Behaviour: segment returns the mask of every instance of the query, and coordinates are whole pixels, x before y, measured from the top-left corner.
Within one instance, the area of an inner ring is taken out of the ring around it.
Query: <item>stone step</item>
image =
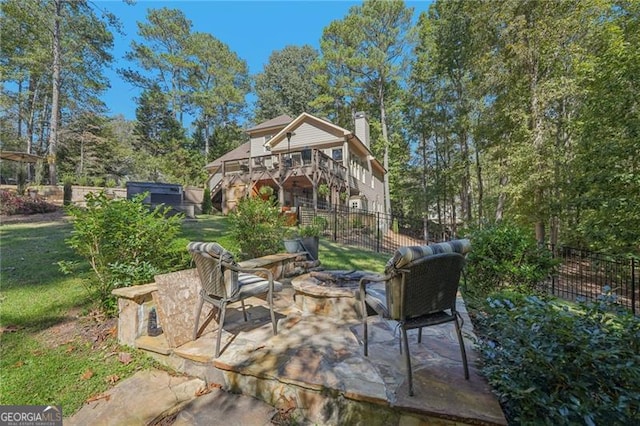
[[[169,355],[173,351],[169,348],[167,340],[163,333],[159,335],[154,337],[145,335],[138,337],[135,341],[135,346],[136,348],[153,352],[164,355]]]

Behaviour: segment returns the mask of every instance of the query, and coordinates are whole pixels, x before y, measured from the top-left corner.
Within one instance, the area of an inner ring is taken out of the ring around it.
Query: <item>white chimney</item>
[[[365,112],[361,111],[360,112],[356,112],[355,117],[355,135],[363,142],[366,147],[370,149],[369,133],[370,129],[369,128],[369,124]]]

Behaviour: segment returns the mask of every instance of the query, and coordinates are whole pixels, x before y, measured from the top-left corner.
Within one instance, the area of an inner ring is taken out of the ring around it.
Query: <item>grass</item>
[[[68,416],[76,411],[89,399],[98,395],[139,370],[159,366],[142,352],[118,345],[115,329],[101,329],[85,286],[93,276],[87,263],[66,246],[65,241],[72,231],[72,224],[60,222],[5,224],[0,227],[0,385],[0,405],[62,405],[64,415]],[[382,272],[388,256],[339,245],[321,238],[320,255],[323,266],[329,269],[360,269]],[[231,251],[236,251],[239,245],[229,237],[227,218],[219,216],[200,216],[197,221],[184,221],[180,238],[192,241],[217,241]],[[73,275],[65,275],[58,269],[57,261],[79,261]],[[76,328],[66,334],[60,332],[70,323],[77,324]]]
[[[63,260],[80,260],[63,242],[72,230],[71,224],[58,222],[39,223],[5,224],[0,227],[1,252],[0,257],[0,385],[0,404],[31,405],[35,404],[62,405],[64,414],[69,415],[81,407],[85,400],[108,389],[112,384],[142,368],[150,366],[153,362],[139,351],[117,345],[114,330],[102,330],[100,335],[91,335],[99,330],[97,321],[91,319],[92,306],[84,284],[91,278],[89,266],[84,261],[71,277],[60,272],[56,262]],[[65,326],[79,317],[83,319],[80,324],[85,333]],[[129,354],[122,359],[117,355],[121,352]],[[60,330],[72,330],[61,335]]]

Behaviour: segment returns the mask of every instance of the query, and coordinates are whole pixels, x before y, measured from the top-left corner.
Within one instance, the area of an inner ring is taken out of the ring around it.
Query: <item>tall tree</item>
[[[312,66],[317,60],[319,56],[317,51],[308,45],[298,46],[290,45],[281,50],[272,52],[262,72],[255,76],[255,90],[257,98],[255,116],[255,122],[267,120],[285,114],[294,117],[304,112],[315,112],[310,103],[319,95],[319,88],[314,82],[315,73]]]
[[[129,82],[145,89],[151,88],[154,84],[158,84],[165,93],[169,94],[169,105],[176,118],[182,124],[184,113],[189,101],[187,91],[190,67],[186,53],[189,37],[191,33],[192,23],[179,9],[170,9],[165,7],[160,9],[148,9],[147,22],[138,22],[138,33],[143,40],[142,44],[136,41],[131,41],[131,50],[125,55],[126,59],[134,61],[146,74],[133,69],[119,69],[120,74]]]
[[[112,59],[109,52],[113,44],[113,36],[108,27],[115,23],[113,16],[102,13],[98,18],[93,5],[86,1],[50,0],[8,0],[2,3],[2,69],[2,79],[15,85],[17,90],[6,97],[10,105],[7,110],[15,112],[14,133],[19,139],[26,139],[26,149],[41,154],[48,153],[50,165],[50,182],[55,183],[57,176],[56,154],[58,141],[57,130],[74,116],[86,111],[98,111],[105,108],[98,95],[109,85],[101,71]],[[13,27],[14,31],[4,31]]]
[[[141,94],[138,107],[136,109],[136,121],[135,133],[137,137],[136,146],[138,149],[143,150],[153,156],[161,156],[172,152],[180,147],[184,144],[184,133],[182,128],[173,115],[169,107],[169,100],[167,95],[163,93],[158,85],[153,85],[151,88],[146,90]]]
[[[567,224],[569,242],[594,249],[626,253],[640,254],[640,204],[638,200],[640,191],[640,100],[638,93],[640,86],[640,2],[611,2],[610,8],[601,10],[597,22],[601,25],[592,26],[588,39],[589,59],[582,62],[579,71],[580,80],[586,89],[581,97],[581,106],[578,112],[578,128],[577,143],[569,162],[571,177],[567,182],[569,204],[567,209],[571,215]]]
[[[400,79],[401,64],[405,51],[410,45],[410,32],[413,9],[407,8],[402,1],[392,1],[370,0],[359,6],[353,6],[343,20],[334,21],[325,28],[320,43],[326,70],[338,74],[331,77],[338,80],[345,79],[339,88],[350,88],[356,91],[346,95],[355,98],[357,92],[364,92],[375,102],[379,115],[383,148],[383,166],[389,170],[389,132],[387,120],[387,112],[388,104],[387,93],[389,86]],[[388,213],[391,209],[391,201],[389,183],[389,175],[385,173],[385,209]]]
[[[60,26],[60,22],[62,18],[62,0],[53,0],[54,11],[53,15],[52,48],[52,67],[51,112],[49,122],[49,147],[48,151],[49,177],[50,183],[53,185],[57,184],[56,155],[58,140],[58,125],[60,109],[59,101],[60,93],[60,79],[61,67],[60,60],[61,50],[60,46],[61,42]]]
[[[209,158],[210,143],[217,129],[236,126],[244,115],[246,106],[245,98],[250,90],[250,83],[247,64],[219,40],[209,34],[201,33],[192,33],[189,38],[185,51],[190,62],[191,68],[189,76],[190,103],[197,115],[197,129],[203,131],[204,151],[205,158]]]

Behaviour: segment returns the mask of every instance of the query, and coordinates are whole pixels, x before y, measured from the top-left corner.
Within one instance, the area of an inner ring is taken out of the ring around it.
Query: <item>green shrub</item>
[[[203,197],[202,206],[201,204],[202,213],[207,215],[212,213],[213,207],[210,188],[207,186],[204,190]]]
[[[73,191],[71,182],[65,182],[63,188],[63,205],[66,206],[70,205],[72,202],[72,195]]]
[[[579,424],[594,425],[599,424],[618,425],[637,424],[640,417],[640,319],[612,304],[606,295],[598,303],[582,304],[574,309],[555,301],[545,301],[535,296],[528,296],[514,303],[508,299],[488,299],[485,312],[477,317],[476,324],[483,338],[479,345],[483,360],[483,372],[499,396],[511,424]]]
[[[68,245],[80,255],[87,259],[95,274],[95,278],[89,285],[89,290],[99,303],[108,311],[113,307],[113,298],[110,292],[115,288],[150,282],[155,274],[180,268],[185,264],[172,243],[180,228],[180,215],[166,217],[169,209],[161,206],[150,209],[142,203],[147,194],[140,194],[131,200],[121,199],[110,200],[103,191],[98,194],[91,193],[86,196],[86,208],[71,206],[67,207],[67,211],[73,218],[74,230],[71,237],[66,240]],[[187,243],[182,241],[182,252]]]
[[[477,297],[484,298],[489,294],[500,289],[509,288],[529,294],[535,291],[537,286],[552,272],[556,263],[549,250],[539,247],[532,235],[517,226],[507,223],[500,223],[472,231],[469,237],[473,243],[473,250],[469,253],[467,268],[467,291]]]
[[[230,234],[238,243],[240,249],[239,258],[254,258],[276,253],[282,251],[282,243],[285,226],[285,220],[278,207],[274,206],[270,200],[264,200],[259,197],[248,197],[240,200],[235,211],[229,215],[230,229]]]

